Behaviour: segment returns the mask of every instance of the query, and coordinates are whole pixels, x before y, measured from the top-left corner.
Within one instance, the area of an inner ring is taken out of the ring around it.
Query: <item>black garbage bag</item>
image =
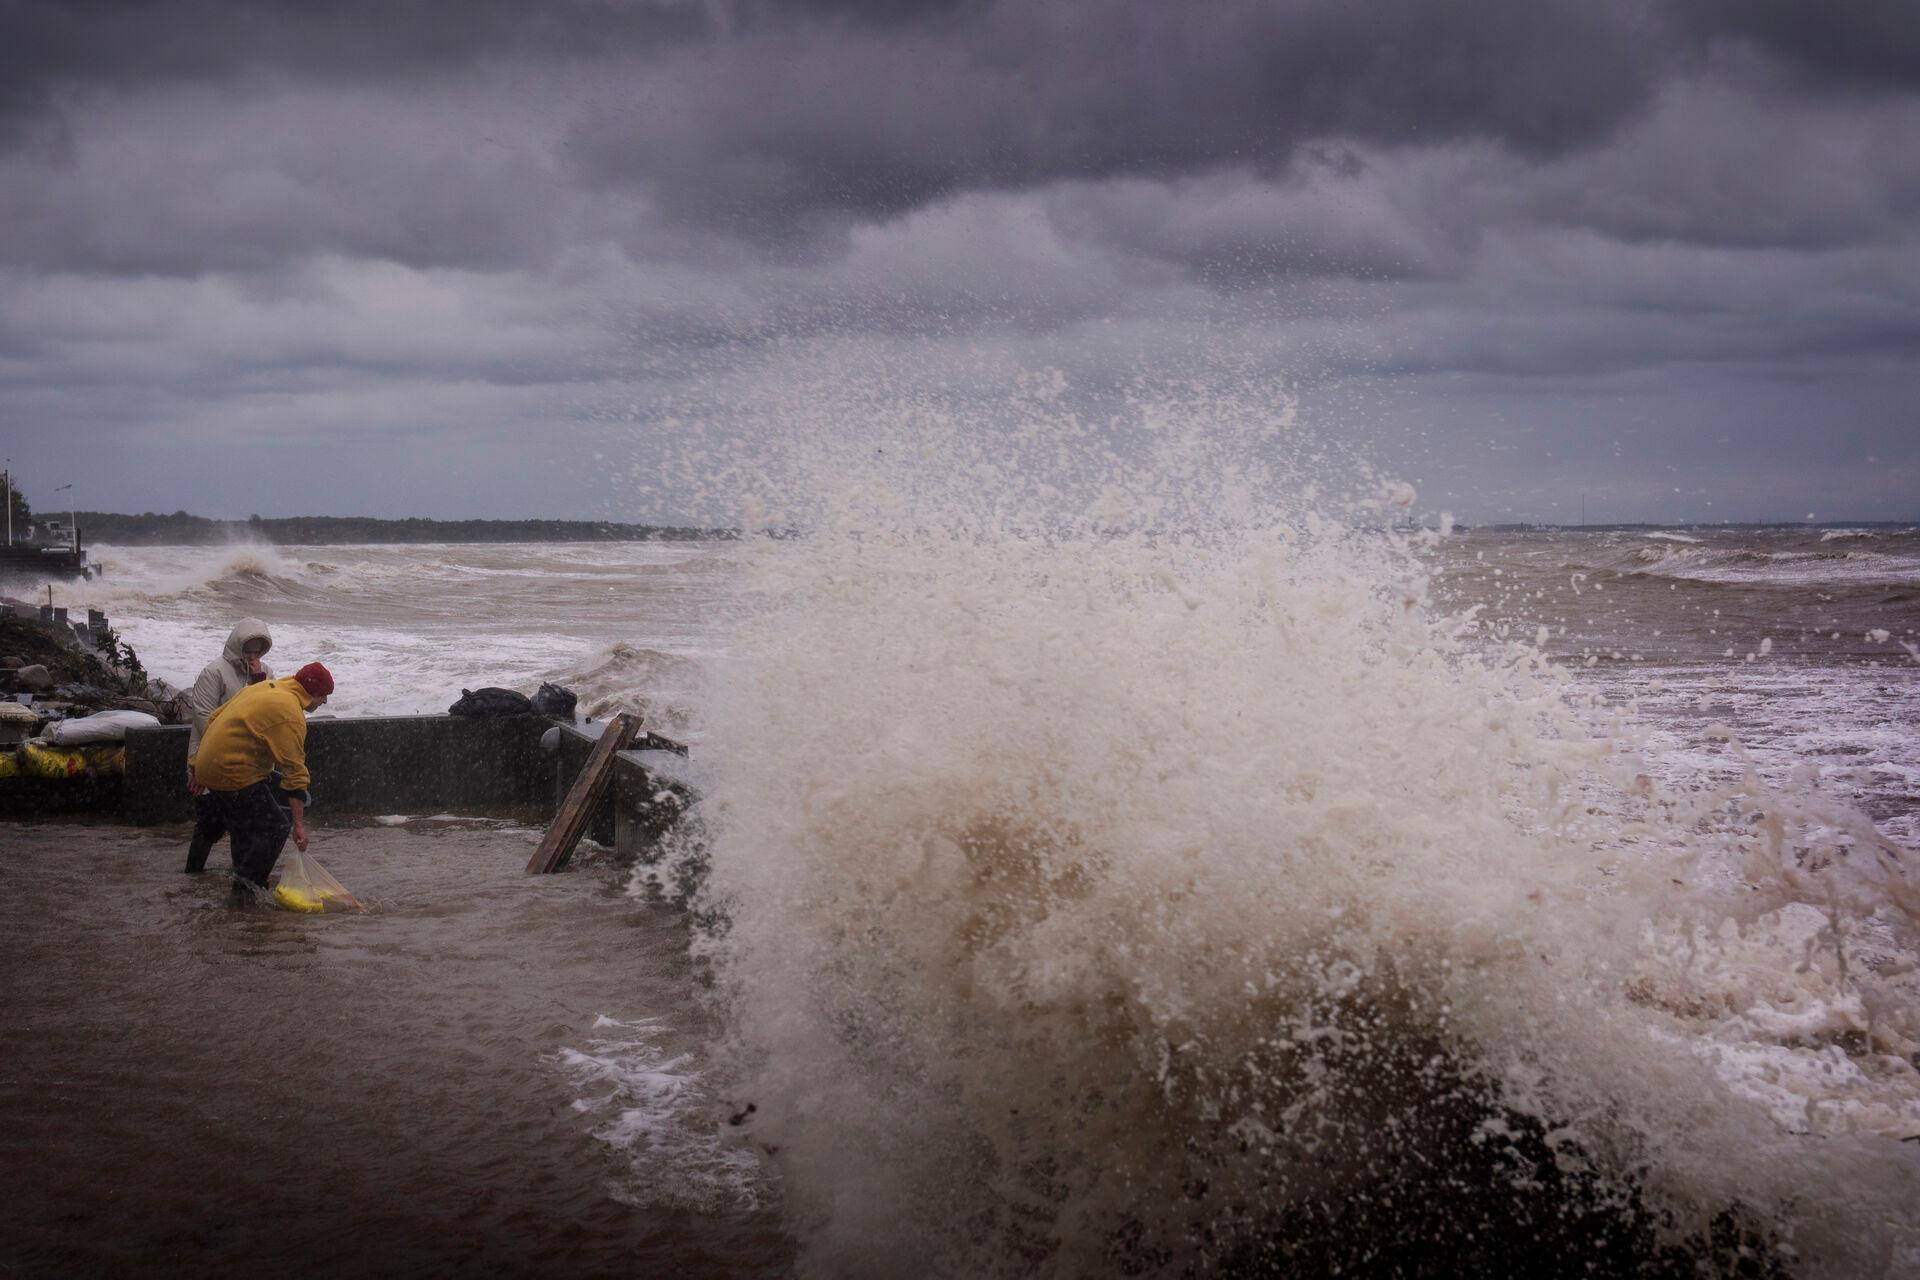
[[[459,716],[485,717],[529,714],[533,708],[531,700],[525,695],[512,690],[496,687],[487,687],[471,691],[463,689],[461,698],[449,707],[449,714]]]
[[[575,716],[578,699],[576,694],[567,688],[551,683],[543,683],[531,700],[531,708],[537,714],[554,718],[572,720]]]

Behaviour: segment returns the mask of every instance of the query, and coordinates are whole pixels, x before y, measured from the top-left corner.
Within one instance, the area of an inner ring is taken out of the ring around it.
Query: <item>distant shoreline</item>
[[[603,521],[547,520],[441,520],[413,517],[397,518],[303,516],[274,518],[216,519],[181,512],[136,514],[81,511],[74,514],[86,543],[124,546],[269,544],[274,545],[481,544],[736,540],[742,535],[738,529],[685,527]],[[1637,522],[1566,524],[1543,522],[1457,523],[1459,532],[1517,533],[1784,530],[1902,530],[1915,528],[1920,521],[1856,520],[1815,521]]]
[[[435,543],[499,543],[695,541],[738,538],[738,531],[599,521],[541,520],[450,520],[309,516],[231,520],[202,517],[183,512],[134,514],[80,511],[74,517],[88,545],[221,545],[255,543],[278,545],[326,545]]]
[[[1686,521],[1659,523],[1636,522],[1571,524],[1548,522],[1493,523],[1469,526],[1464,523],[1456,527],[1499,532],[1627,532],[1693,530],[1705,531],[1778,530],[1912,529],[1920,525],[1920,519],[1909,520],[1737,521],[1696,522]]]

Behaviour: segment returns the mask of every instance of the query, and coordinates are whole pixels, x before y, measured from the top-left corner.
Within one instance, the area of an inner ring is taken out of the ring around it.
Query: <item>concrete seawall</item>
[[[511,815],[535,822],[549,822],[586,761],[603,724],[576,725],[532,716],[481,717],[425,716],[316,718],[308,724],[307,759],[313,776],[314,820],[323,824],[332,816],[451,813]],[[679,758],[660,751],[627,751],[617,757],[612,786],[588,827],[587,837],[627,855],[642,856],[692,802]],[[165,726],[129,732],[117,811],[122,820],[140,825],[191,821],[194,807],[185,787],[187,727]],[[558,728],[550,750],[542,746],[543,735]]]
[[[542,817],[553,809],[553,762],[538,745],[552,722],[536,716],[473,718],[431,715],[396,717],[315,718],[308,725],[307,760],[314,779],[315,819],[331,813],[359,815],[489,810],[527,810]],[[131,731],[126,739],[126,769],[121,814],[127,821],[140,824],[191,820],[194,808],[185,788],[188,727],[165,726]]]

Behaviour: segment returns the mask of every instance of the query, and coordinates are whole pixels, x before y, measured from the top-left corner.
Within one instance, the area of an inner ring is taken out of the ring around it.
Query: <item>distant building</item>
[[[76,543],[74,526],[69,521],[55,517],[41,520],[30,530],[27,541],[36,546],[48,548],[72,549]]]

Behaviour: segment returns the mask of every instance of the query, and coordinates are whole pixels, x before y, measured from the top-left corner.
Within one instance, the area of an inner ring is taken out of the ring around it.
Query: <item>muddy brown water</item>
[[[790,1253],[771,1208],[645,1203],[632,1193],[635,1156],[600,1139],[558,1057],[590,1041],[598,1018],[654,1018],[695,1054],[704,1031],[681,918],[625,894],[626,873],[605,855],[590,854],[561,876],[529,877],[522,871],[538,832],[491,823],[418,823],[317,830],[312,852],[372,907],[367,913],[314,916],[229,906],[224,848],[198,878],[180,872],[185,829],[132,830],[103,825],[0,823],[0,1187],[0,1274],[767,1276],[787,1273]]]

